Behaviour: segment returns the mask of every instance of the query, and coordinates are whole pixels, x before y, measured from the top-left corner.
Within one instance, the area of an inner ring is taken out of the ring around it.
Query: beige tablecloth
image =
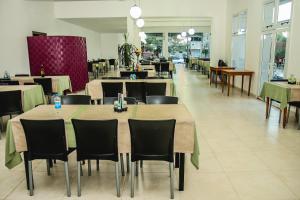
[[[144,79],[132,80],[126,79],[116,80],[96,79],[98,80],[94,80],[86,84],[86,94],[91,96],[91,97],[93,100],[103,98],[103,94],[101,82],[122,82],[123,84],[123,92],[126,96],[126,89],[125,82],[139,82],[158,83],[166,83],[166,96],[174,96],[175,91],[173,81],[172,79]]]
[[[76,148],[76,143],[74,130],[71,121],[72,118],[81,119],[99,120],[112,119],[118,119],[118,147],[120,153],[130,153],[131,148],[130,141],[130,133],[128,123],[128,119],[143,119],[147,120],[172,119],[176,119],[174,146],[174,151],[181,153],[194,153],[196,157],[199,155],[197,138],[197,134],[195,134],[195,123],[192,116],[183,104],[175,104],[171,105],[129,105],[127,112],[118,113],[113,111],[113,105],[63,105],[60,110],[56,110],[53,105],[43,105],[35,108],[14,118],[8,122],[6,148],[6,166],[12,168],[21,162],[20,154],[19,153],[27,150],[27,146],[24,131],[19,119],[36,119],[40,120],[53,119],[64,119],[65,121],[67,143],[69,147]]]
[[[72,90],[72,88],[70,78],[69,76],[45,76],[45,78],[51,78],[52,80],[52,86],[53,92],[60,93],[58,94],[63,94],[63,91],[67,89]],[[32,83],[34,82],[34,78],[42,78],[39,76],[31,76],[27,77],[14,77],[10,78],[13,80],[17,80],[22,85],[25,83]]]

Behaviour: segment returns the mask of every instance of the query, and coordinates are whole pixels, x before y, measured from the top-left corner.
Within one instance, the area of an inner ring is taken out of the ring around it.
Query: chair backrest
[[[29,77],[31,75],[27,74],[15,74],[15,77]]]
[[[288,79],[271,79],[270,82],[288,82]]]
[[[124,79],[129,79],[129,77],[103,77],[101,78],[106,80],[109,79],[117,80]]]
[[[161,96],[165,96],[166,92],[166,83],[145,83],[146,95],[147,96],[155,96],[159,95]]]
[[[13,80],[1,80],[0,83],[0,85],[19,85],[19,81]]]
[[[146,104],[178,104],[178,97],[168,96],[146,96]]]
[[[103,100],[103,104],[109,105],[107,104],[113,105],[116,100],[117,102],[118,98],[119,97],[104,97]],[[135,98],[131,97],[124,97],[124,99],[127,103],[128,105],[133,104],[137,104],[137,102]]]
[[[92,62],[88,62],[88,72],[94,72],[93,69],[93,63]]]
[[[43,89],[45,94],[47,95],[51,95],[53,93],[52,86],[52,79],[50,78],[34,78],[34,82],[41,85]]]
[[[115,65],[115,59],[109,59],[109,65]]]
[[[160,72],[161,70],[160,65],[161,67],[161,63],[154,63],[155,69],[156,72]]]
[[[77,148],[76,147],[77,153],[77,160],[79,161],[87,159],[100,159],[107,160],[118,161],[118,122],[116,119],[110,120],[84,120],[72,119],[73,126],[75,131],[76,142]]]
[[[24,82],[24,85],[36,85],[36,83],[32,82]]]
[[[161,65],[161,72],[169,72],[169,64],[170,66],[169,62],[162,62]]]
[[[145,79],[166,79],[163,77],[156,76],[154,77],[148,77]]]
[[[56,159],[66,161],[68,160],[67,153],[68,152],[66,143],[64,119],[48,120],[32,120],[20,119],[25,133],[26,140],[28,152],[28,160],[41,159]]]
[[[19,114],[23,112],[22,106],[22,102],[21,91],[19,90],[15,90],[17,91],[6,91],[0,92],[0,116],[3,116],[13,114]]]
[[[100,83],[102,84],[103,97],[118,97],[118,93],[123,93],[123,83],[121,82],[104,82]]]
[[[91,96],[85,95],[65,95],[67,96],[62,96],[61,99],[61,103],[67,105],[65,104],[76,105],[89,105],[91,102]]]
[[[176,120],[172,119],[168,120],[139,120],[129,119],[128,122],[129,122],[131,141],[131,161],[146,160],[162,160],[170,162],[173,162],[174,144],[174,133]]]
[[[132,97],[136,98],[137,101],[144,102],[146,101],[145,88],[145,83],[143,82],[127,82],[125,83],[126,87],[127,97]]]
[[[135,74],[137,79],[146,79],[147,75],[148,77],[148,72],[146,71],[135,72],[129,71],[121,71],[120,74],[122,78],[129,77],[132,75],[130,74]]]

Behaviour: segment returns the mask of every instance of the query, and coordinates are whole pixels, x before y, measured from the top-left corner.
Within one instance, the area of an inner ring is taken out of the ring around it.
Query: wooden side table
[[[236,69],[233,67],[229,67],[225,66],[221,67],[217,66],[218,67],[212,67],[211,65],[210,70],[210,86],[213,81],[213,77],[212,75],[214,71],[215,75],[215,78],[214,83],[215,81],[215,86],[217,89],[218,80],[217,82],[217,78],[220,71],[221,74],[223,73],[221,71],[227,69]],[[223,77],[222,78],[223,80]],[[222,83],[222,80],[221,81]]]
[[[244,77],[245,76],[249,76],[248,94],[248,96],[250,96],[250,92],[251,86],[252,76],[254,73],[253,71],[245,70],[240,70],[224,69],[225,70],[221,70],[222,76],[222,77],[226,75],[227,75],[227,85],[228,89],[227,92],[227,96],[229,96],[230,95],[231,77],[233,77],[233,82],[232,87],[234,87],[234,80],[235,76],[242,76],[241,94],[243,93]],[[224,90],[224,81],[222,81],[222,94]],[[223,78],[222,78],[223,80],[225,79]]]

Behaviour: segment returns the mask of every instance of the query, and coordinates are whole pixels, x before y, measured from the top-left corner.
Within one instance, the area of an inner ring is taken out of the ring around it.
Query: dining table
[[[222,66],[210,66],[210,86],[213,82],[215,83],[215,87],[217,88],[218,80],[218,75],[220,75],[221,77],[221,82],[219,83],[222,83],[222,79],[225,77],[222,77],[221,74],[222,70],[230,69],[231,70],[235,69],[234,67]],[[212,75],[215,74],[215,76]]]
[[[57,93],[61,95],[63,94],[64,90],[68,90],[72,91],[72,86],[70,78],[68,75],[64,75],[60,76],[45,76],[44,78],[51,78],[52,80],[52,89],[54,93]],[[34,83],[34,78],[42,78],[41,76],[15,76],[10,79],[13,80],[19,81],[19,84],[22,85],[25,83]]]
[[[23,111],[25,112],[39,105],[47,103],[43,89],[41,85],[2,85],[4,86],[0,86],[0,92],[13,91],[19,90],[21,91],[22,105]]]
[[[113,105],[62,105],[61,109],[57,109],[52,105],[41,105],[8,121],[6,133],[5,162],[6,167],[11,169],[23,162],[21,153],[27,151],[27,147],[25,135],[20,119],[42,120],[59,119],[63,119],[65,123],[67,146],[70,148],[76,148],[76,139],[71,119],[99,120],[118,119],[118,153],[131,153],[130,135],[130,131],[128,123],[128,119],[153,120],[175,119],[176,123],[174,135],[174,153],[178,154],[179,170],[179,190],[183,192],[184,188],[185,154],[191,154],[191,163],[197,170],[199,167],[199,148],[195,124],[193,117],[184,104],[158,105],[136,104],[138,105],[128,105],[128,110],[122,113],[114,112]],[[25,155],[24,160],[25,168],[28,167],[28,163]],[[28,178],[28,174],[26,174],[26,178]]]
[[[95,79],[86,84],[85,93],[88,95],[90,95],[92,100],[97,100],[103,98],[103,94],[101,82],[111,82],[109,83],[117,82],[122,82],[123,84],[123,92],[126,97],[126,82],[137,82],[156,83],[166,83],[166,96],[176,96],[176,91],[174,83],[172,79],[138,79],[134,80],[126,79],[116,79],[118,80],[112,79]]]
[[[280,103],[280,108],[282,112],[283,110],[283,117],[282,124],[283,128],[285,128],[287,123],[287,110],[288,104],[289,102],[293,102],[300,101],[300,85],[293,84],[289,84],[286,82],[265,82],[261,91],[260,96],[262,99],[266,101],[266,112],[265,114],[267,119],[269,118],[270,100],[274,100]]]

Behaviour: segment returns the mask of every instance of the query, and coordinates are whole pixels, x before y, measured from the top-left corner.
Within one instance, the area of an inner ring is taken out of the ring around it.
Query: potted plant
[[[135,58],[134,56],[137,48],[132,44],[128,43],[128,34],[124,34],[124,37],[125,43],[119,47],[119,53],[121,62],[124,66],[128,67],[132,66],[132,64]]]

